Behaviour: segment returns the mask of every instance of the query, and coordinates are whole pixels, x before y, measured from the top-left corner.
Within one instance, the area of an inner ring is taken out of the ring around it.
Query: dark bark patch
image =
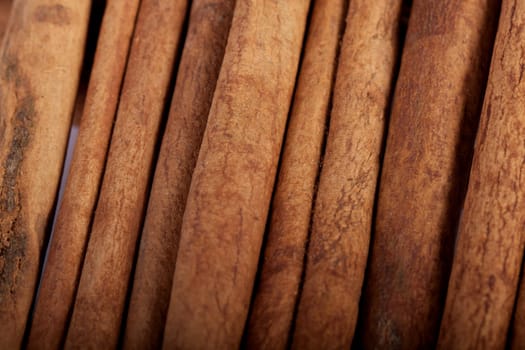
[[[0,90],[0,116],[5,126],[11,129],[11,140],[6,143],[8,150],[3,161],[4,171],[0,188],[0,299],[16,293],[16,287],[28,247],[28,234],[25,222],[22,215],[22,207],[20,197],[19,178],[24,158],[25,150],[29,146],[35,113],[35,100],[26,77],[21,73],[16,60],[5,58],[3,64],[5,70],[3,76],[8,90],[12,90],[16,100],[16,106],[12,114],[8,115],[9,111],[5,111],[5,97],[10,92]]]

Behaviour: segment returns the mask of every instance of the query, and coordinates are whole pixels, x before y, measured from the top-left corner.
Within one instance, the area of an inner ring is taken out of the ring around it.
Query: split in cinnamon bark
[[[525,58],[524,54],[525,33],[520,30],[525,24],[525,2],[515,0],[503,0],[502,7],[489,77],[477,139],[467,195],[459,229],[453,264],[439,337],[438,349],[501,349],[505,347],[519,281],[525,238],[525,178],[521,175],[525,169],[525,145],[523,141],[525,133],[525,83],[522,79]]]
[[[0,188],[0,337],[3,348],[14,349],[20,347],[33,297],[38,274],[42,247],[50,222],[61,173],[82,64],[90,10],[90,1],[64,0],[35,0],[31,1],[15,1],[0,54]]]
[[[436,342],[452,258],[455,234],[467,182],[475,132],[477,127],[499,8],[499,0],[414,0],[411,12],[393,104],[382,172],[375,229],[364,299],[362,340],[365,348],[433,348]]]
[[[187,37],[186,37],[169,116],[155,173],[141,240],[124,340],[124,349],[158,349],[161,345],[175,267],[183,213],[194,167],[197,158],[223,57],[234,8],[235,0],[194,0],[192,4]]]
[[[519,286],[518,295],[514,309],[514,317],[512,322],[512,326],[510,334],[510,349],[515,350],[525,349],[525,279],[523,275],[523,265],[522,267],[520,288]]]
[[[309,1],[254,0],[237,2],[224,58],[201,147],[192,180],[182,224],[180,243],[173,283],[173,287],[164,336],[164,348],[200,348],[233,349],[239,346],[247,315],[281,147],[284,130],[294,87],[309,5]]]
[[[113,348],[117,346],[135,250],[147,199],[148,188],[154,153],[164,108],[166,102],[177,50],[186,13],[187,0],[142,0],[140,6],[117,114],[98,202],[81,275],[71,321],[66,340],[66,348]]]
[[[288,343],[302,275],[306,243],[309,231],[314,193],[319,167],[329,105],[335,72],[340,38],[347,6],[345,0],[314,0],[306,45],[304,51],[292,111],[288,125],[278,182],[272,204],[270,226],[264,252],[264,259],[247,329],[247,347],[251,349],[285,349]]]
[[[402,1],[382,0],[378,1],[350,0],[345,30],[336,78],[329,131],[315,206],[312,230],[308,249],[306,270],[293,338],[293,349],[329,349],[350,348],[357,320],[359,302],[367,259],[375,195],[380,167],[383,137],[398,58],[400,37],[399,29]]]
[[[46,263],[41,282],[28,344],[28,348],[58,349],[62,346],[73,305],[86,243],[102,176],[128,54],[139,1],[108,0],[97,45],[95,61],[92,70],[78,137],[63,199],[58,213]]]

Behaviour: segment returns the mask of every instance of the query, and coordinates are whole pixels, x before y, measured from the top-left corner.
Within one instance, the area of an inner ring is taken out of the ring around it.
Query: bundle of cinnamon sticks
[[[0,329],[0,349],[158,349],[345,349],[525,349],[525,175],[525,78],[525,31],[525,3],[511,0],[0,0]]]

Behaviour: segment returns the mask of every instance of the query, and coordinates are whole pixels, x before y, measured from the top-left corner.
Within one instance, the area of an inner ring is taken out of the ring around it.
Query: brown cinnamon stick
[[[345,0],[316,0],[313,6],[306,45],[303,56],[285,143],[278,182],[272,205],[270,226],[264,252],[264,260],[247,330],[247,347],[251,349],[263,348],[274,349],[285,349],[288,343],[300,283],[302,275],[306,241],[308,236],[315,184],[317,178],[327,115],[331,94],[341,31],[346,9]]]
[[[46,264],[40,284],[39,297],[37,301],[28,344],[28,348],[58,349],[63,342],[73,304],[88,233],[98,194],[122,81],[139,1],[119,1],[111,0],[107,3],[97,45],[97,49],[78,137],[66,186],[53,233]]]
[[[90,9],[90,1],[64,0],[35,0],[31,1],[15,1],[0,54],[0,273],[0,332],[1,346],[7,349],[19,348],[23,336],[39,270],[41,251],[50,220],[58,187],[82,63]]]
[[[131,49],[104,176],[86,254],[66,343],[66,348],[113,348],[117,346],[128,285],[138,234],[141,227],[154,151],[164,107],[166,101],[176,53],[186,12],[187,0],[142,0]]]
[[[299,305],[293,341],[293,349],[339,349],[350,347],[357,319],[358,307],[367,259],[373,210],[387,110],[392,90],[399,45],[399,28],[402,0],[384,0],[378,1],[352,0],[349,7],[335,86],[328,139],[320,179],[307,258],[306,273]]]
[[[164,339],[164,348],[206,348],[223,349],[238,348],[248,311],[281,145],[295,80],[305,27],[309,1],[254,0],[237,2],[225,54],[196,167],[194,172],[182,225],[180,242]]]
[[[234,8],[235,0],[193,0],[187,33],[168,120],[157,165],[141,240],[124,340],[124,349],[158,349],[161,345],[175,267],[183,213],[194,167],[197,158],[223,57]]]
[[[523,230],[525,226],[525,178],[521,175],[524,169],[525,149],[523,138],[525,131],[525,83],[522,79],[524,57],[521,53],[524,47],[525,34],[517,29],[525,24],[525,3],[514,0],[503,0],[499,25],[476,145],[466,201],[459,229],[453,265],[439,337],[438,348],[443,349],[501,349],[505,347],[517,289],[524,248],[525,236]]]
[[[454,0],[450,1],[432,0],[414,0],[394,99],[382,173],[375,232],[364,302],[362,339],[366,348],[431,348],[435,346],[451,263],[456,229],[466,187],[474,137],[481,106],[483,91],[489,64],[499,4],[497,0]]]

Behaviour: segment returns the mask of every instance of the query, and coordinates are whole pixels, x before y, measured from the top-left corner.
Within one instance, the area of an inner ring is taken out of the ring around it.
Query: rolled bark
[[[0,43],[2,40],[7,26],[8,18],[9,20],[10,10],[12,5],[12,1],[10,0],[5,0],[0,2]]]
[[[293,91],[309,5],[309,1],[254,0],[237,2],[225,54],[196,167],[194,172],[182,225],[180,242],[164,339],[164,348],[202,348],[231,349],[239,346],[248,311],[264,231],[275,178],[282,140]]]
[[[14,1],[8,28],[0,53],[0,271],[0,336],[2,347],[13,349],[20,347],[33,297],[40,264],[40,253],[49,226],[62,169],[63,162],[82,64],[90,10],[90,1],[64,0],[45,0],[23,1]]]
[[[454,259],[439,337],[438,347],[442,349],[501,349],[505,347],[517,290],[525,240],[523,229],[525,225],[525,178],[521,176],[524,169],[525,149],[523,138],[525,131],[525,83],[522,79],[524,63],[523,53],[525,34],[518,29],[525,24],[525,5],[522,1],[503,0],[501,13],[488,84],[486,89],[481,122],[476,141],[475,152],[466,199],[458,234]]]
[[[251,349],[285,349],[288,344],[303,268],[306,243],[310,227],[310,221],[315,187],[318,174],[326,122],[336,66],[339,43],[346,9],[346,0],[316,0],[313,6],[306,45],[304,52],[291,114],[286,135],[278,182],[272,204],[270,226],[264,251],[264,259],[247,330],[247,347]]]
[[[522,273],[522,277],[520,286],[519,293],[516,303],[512,329],[511,331],[510,348],[514,350],[519,350],[525,348],[525,279]]]
[[[319,183],[302,292],[299,304],[293,340],[293,349],[333,349],[350,348],[357,320],[358,308],[367,260],[374,203],[380,165],[384,131],[390,99],[392,93],[399,50],[399,27],[402,1],[383,0],[379,1],[351,0],[349,6],[335,86],[328,139]]]
[[[141,240],[124,340],[124,349],[157,349],[161,347],[176,261],[182,219],[192,176],[202,139],[225,48],[234,8],[235,0],[194,0],[192,4],[188,32],[185,42],[169,116],[158,160]]]
[[[77,140],[63,198],[57,217],[41,282],[28,344],[28,348],[58,349],[62,346],[73,304],[86,244],[94,209],[98,195],[122,82],[139,2],[138,0],[108,0],[99,36],[96,52]]]
[[[452,258],[455,234],[466,187],[474,140],[489,64],[499,5],[498,0],[414,0],[411,13],[393,105],[380,186],[378,209],[364,300],[362,340],[365,348],[431,348],[435,346]]]
[[[164,107],[166,102],[176,54],[186,13],[187,0],[142,0],[129,58],[101,189],[86,254],[66,343],[66,348],[113,348],[117,346],[137,240],[147,199],[148,187],[155,149]]]

